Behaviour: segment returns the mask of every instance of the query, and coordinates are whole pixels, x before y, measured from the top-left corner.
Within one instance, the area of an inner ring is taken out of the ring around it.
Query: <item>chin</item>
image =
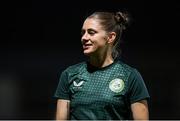
[[[90,54],[91,53],[84,52],[84,55],[89,56]]]
[[[93,53],[92,52],[87,50],[85,50],[83,51],[84,55],[89,56]]]

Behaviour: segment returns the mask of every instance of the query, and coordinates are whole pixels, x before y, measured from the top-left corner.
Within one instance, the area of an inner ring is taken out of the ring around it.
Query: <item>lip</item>
[[[87,49],[93,45],[91,44],[83,44],[83,49]]]

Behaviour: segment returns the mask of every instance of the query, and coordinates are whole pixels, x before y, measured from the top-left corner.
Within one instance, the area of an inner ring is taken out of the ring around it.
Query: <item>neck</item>
[[[90,56],[90,64],[96,67],[101,68],[105,67],[113,63],[114,61],[114,60],[111,55],[111,53],[107,53],[103,55],[104,54],[102,54]]]

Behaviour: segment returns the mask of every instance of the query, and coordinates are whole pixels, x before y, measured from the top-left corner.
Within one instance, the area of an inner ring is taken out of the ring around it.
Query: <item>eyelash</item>
[[[95,32],[89,31],[88,34],[93,35],[95,34]],[[85,33],[85,31],[82,31],[81,33],[82,37]]]
[[[81,35],[83,36],[85,32],[86,31],[81,31]]]
[[[87,33],[91,34],[89,35],[94,35],[96,33],[91,31]]]

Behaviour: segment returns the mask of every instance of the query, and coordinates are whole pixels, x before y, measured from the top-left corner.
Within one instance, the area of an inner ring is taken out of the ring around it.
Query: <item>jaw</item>
[[[93,47],[94,49],[93,45],[89,45],[91,46],[83,46],[83,53],[86,55],[91,55],[89,54],[93,53]]]
[[[92,52],[90,49],[85,49],[87,50],[83,50],[84,55],[89,56],[93,53]]]

